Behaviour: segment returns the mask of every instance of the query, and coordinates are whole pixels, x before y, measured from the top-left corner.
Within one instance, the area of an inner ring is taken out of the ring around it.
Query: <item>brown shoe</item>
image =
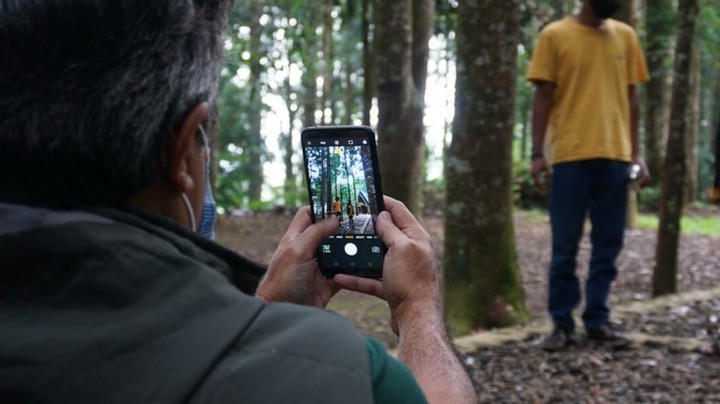
[[[617,349],[626,348],[632,344],[632,340],[628,338],[608,324],[605,324],[599,327],[587,330],[587,337],[589,341],[593,341],[595,342],[609,345]]]
[[[576,339],[573,332],[567,330],[559,326],[555,326],[553,332],[548,336],[544,339],[540,345],[543,350],[552,352],[556,351],[560,351],[565,349],[576,344]]]

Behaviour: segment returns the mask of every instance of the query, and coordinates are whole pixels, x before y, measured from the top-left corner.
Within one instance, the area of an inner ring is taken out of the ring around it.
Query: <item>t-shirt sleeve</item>
[[[557,55],[552,36],[547,30],[542,30],[533,53],[527,75],[527,79],[531,81],[544,81],[557,82],[556,77]]]
[[[376,404],[393,403],[428,403],[416,380],[408,368],[402,363],[388,354],[383,346],[378,341],[368,338],[366,341],[369,355],[374,401]]]
[[[631,30],[629,34],[630,37],[628,49],[628,54],[626,55],[627,69],[628,85],[634,85],[640,83],[647,82],[650,78],[649,73],[644,54],[640,45],[639,40],[635,32]]]

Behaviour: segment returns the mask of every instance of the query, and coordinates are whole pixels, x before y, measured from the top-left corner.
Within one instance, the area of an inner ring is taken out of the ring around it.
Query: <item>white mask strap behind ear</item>
[[[186,194],[182,192],[181,197],[181,198],[186,208],[188,215],[190,219],[190,226],[192,231],[197,231],[197,228],[195,216],[193,211],[192,206]]]

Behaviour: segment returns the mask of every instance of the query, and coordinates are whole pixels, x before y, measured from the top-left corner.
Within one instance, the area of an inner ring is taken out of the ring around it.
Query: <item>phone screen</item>
[[[310,204],[315,221],[330,218],[339,222],[338,232],[322,243],[317,253],[320,268],[325,276],[331,276],[337,273],[346,273],[359,276],[378,278],[382,276],[382,266],[385,249],[375,230],[376,217],[383,208],[374,132],[370,128],[354,126],[306,128],[301,134]]]

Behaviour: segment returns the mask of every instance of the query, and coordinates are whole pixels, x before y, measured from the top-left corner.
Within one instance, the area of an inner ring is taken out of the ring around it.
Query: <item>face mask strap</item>
[[[206,146],[206,170],[205,199],[203,203],[202,215],[199,226],[197,230],[199,233],[211,240],[215,239],[214,227],[216,218],[216,205],[212,194],[210,180],[210,166],[211,152],[208,137],[202,124],[199,128]]]
[[[193,231],[197,231],[197,228],[195,216],[190,202],[186,194],[182,192],[181,197],[181,198],[186,208],[188,215],[190,219],[190,227]]]
[[[203,126],[199,124],[199,130],[201,133],[203,137],[203,141],[206,149],[206,158],[207,156],[209,162],[210,153],[210,149],[209,140],[206,132]]]

